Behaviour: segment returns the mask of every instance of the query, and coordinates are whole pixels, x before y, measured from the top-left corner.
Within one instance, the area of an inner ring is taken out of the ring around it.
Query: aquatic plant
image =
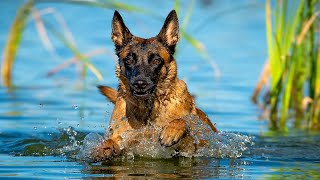
[[[280,0],[276,2],[275,9],[272,9],[270,0],[266,0],[266,26],[268,49],[268,59],[256,89],[252,98],[255,103],[261,89],[266,83],[269,76],[271,79],[271,86],[267,93],[266,99],[263,106],[270,109],[269,117],[271,124],[271,129],[283,131],[287,131],[287,120],[294,116],[294,128],[298,128],[302,127],[310,129],[320,129],[320,65],[319,42],[319,36],[316,28],[320,24],[318,19],[320,11],[317,9],[317,0],[297,1]]]
[[[27,23],[29,19],[34,20],[37,32],[44,47],[54,58],[60,58],[51,42],[48,34],[60,41],[73,55],[73,57],[65,61],[61,64],[49,71],[47,75],[50,76],[68,67],[73,64],[75,64],[79,67],[81,76],[84,80],[87,74],[87,70],[89,70],[95,75],[98,80],[102,80],[103,76],[97,67],[90,60],[91,57],[103,54],[113,54],[103,47],[86,52],[81,52],[75,43],[73,35],[63,17],[56,9],[49,7],[38,10],[36,7],[37,4],[49,2],[54,3],[67,3],[77,5],[82,5],[95,8],[118,9],[130,12],[143,13],[150,15],[157,18],[160,16],[146,9],[113,0],[80,0],[44,1],[28,0],[19,10],[11,27],[3,55],[1,68],[2,84],[6,87],[12,86],[12,74],[15,57],[17,53],[23,33],[25,24]],[[186,32],[187,25],[188,25],[190,16],[191,16],[194,3],[194,0],[190,0],[186,15],[183,22],[180,32],[181,32],[181,38],[183,38],[196,49],[199,54],[211,65],[217,78],[220,74],[219,69],[207,52],[204,45]],[[55,22],[47,21],[42,18],[43,16],[48,14],[53,16]],[[175,0],[174,7],[179,12],[180,8],[180,4],[178,0]]]
[[[48,8],[40,10],[36,10],[35,4],[45,2],[47,1],[40,1],[28,0],[19,10],[11,27],[3,55],[1,74],[2,76],[4,86],[9,87],[12,85],[12,74],[15,57],[20,44],[20,41],[23,35],[24,26],[30,18],[33,18],[35,22],[37,31],[44,46],[49,52],[55,56],[57,56],[53,46],[48,36],[47,30],[51,31],[51,34],[63,43],[71,52],[75,56],[68,61],[58,66],[48,73],[49,76],[72,64],[77,64],[81,66],[81,72],[83,79],[86,75],[87,68],[100,80],[102,80],[102,76],[100,72],[92,63],[89,58],[106,52],[106,50],[98,49],[85,54],[79,51],[73,38],[72,34],[62,16],[53,8]],[[84,0],[74,1],[66,1],[51,1],[49,2],[70,3],[102,8],[113,8],[122,9],[128,11],[144,11],[140,8],[115,1],[88,1]],[[52,26],[48,21],[44,21],[41,17],[46,14],[52,14],[59,26]]]
[[[220,70],[218,66],[211,57],[207,51],[205,45],[196,39],[191,35],[188,33],[187,32],[187,25],[188,27],[190,17],[191,17],[194,6],[194,0],[190,0],[189,2],[189,6],[187,7],[186,14],[184,17],[182,21],[182,25],[180,28],[180,38],[186,40],[201,56],[204,61],[209,64],[213,71],[215,76],[215,78],[219,78],[221,74]],[[177,12],[178,16],[180,13],[180,8],[181,6],[179,0],[175,0],[174,3],[174,8]],[[179,52],[179,51],[180,50],[176,51]]]
[[[33,2],[34,1],[30,0],[23,5],[19,10],[14,20],[8,37],[8,41],[6,45],[4,50],[3,61],[1,67],[1,73],[3,81],[4,82],[2,82],[4,86],[10,86],[11,82],[11,74],[14,61],[17,50],[20,44],[21,36],[22,36],[22,32],[26,23],[26,21],[28,17],[33,6]]]

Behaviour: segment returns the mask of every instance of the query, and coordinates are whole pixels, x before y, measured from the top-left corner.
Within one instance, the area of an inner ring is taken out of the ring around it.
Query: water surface
[[[143,157],[120,159],[107,163],[90,163],[81,161],[76,158],[83,139],[90,133],[103,134],[108,125],[113,106],[98,93],[96,84],[105,84],[116,88],[117,84],[114,73],[114,66],[113,45],[110,38],[113,10],[97,9],[81,6],[47,3],[40,4],[36,8],[52,7],[58,10],[64,17],[72,32],[81,51],[86,52],[102,47],[107,47],[109,54],[93,58],[93,62],[103,73],[104,81],[99,83],[90,72],[84,84],[73,67],[66,69],[50,78],[46,78],[46,73],[73,55],[60,42],[53,40],[57,54],[62,58],[56,58],[46,51],[41,43],[35,30],[34,21],[29,21],[24,32],[21,46],[15,62],[14,77],[15,88],[9,91],[5,87],[0,86],[0,178],[32,179],[36,178],[53,179],[71,179],[100,177],[191,178],[212,178],[229,179],[233,178],[256,179],[319,179],[320,145],[320,135],[303,132],[294,132],[285,135],[271,136],[268,130],[268,121],[260,118],[260,110],[250,102],[250,97],[267,55],[264,19],[264,3],[259,1],[212,1],[208,6],[196,1],[187,31],[206,45],[206,49],[221,70],[221,77],[217,80],[210,65],[184,40],[179,43],[177,58],[179,77],[186,81],[189,89],[196,97],[197,104],[212,120],[221,132],[250,137],[253,144],[249,143],[246,149],[239,158],[221,157],[182,157],[167,159],[154,159]],[[135,5],[152,10],[162,18],[141,14],[121,12],[127,25],[136,36],[148,37],[156,35],[160,29],[166,15],[173,8],[173,3],[164,3],[160,1],[139,1]],[[0,1],[1,10],[0,15],[0,50],[4,48],[10,25],[17,9],[23,1]],[[185,14],[188,3],[182,2],[180,20]],[[52,20],[51,16],[46,16],[47,20]]]

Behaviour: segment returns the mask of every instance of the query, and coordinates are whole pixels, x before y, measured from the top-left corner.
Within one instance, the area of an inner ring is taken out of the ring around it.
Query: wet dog
[[[185,82],[177,78],[177,66],[174,58],[175,48],[179,38],[179,28],[177,15],[174,9],[169,13],[159,34],[155,37],[147,39],[134,36],[125,25],[123,20],[119,13],[115,11],[112,22],[112,40],[114,43],[116,53],[119,59],[116,69],[116,75],[119,80],[119,85],[118,90],[105,86],[98,86],[100,92],[108,98],[115,106],[111,117],[109,130],[107,131],[104,142],[96,147],[92,155],[95,162],[110,159],[125,153],[128,146],[133,146],[134,143],[123,144],[123,140],[124,136],[131,138],[133,142],[139,141],[139,137],[136,135],[134,130],[148,126],[152,133],[152,129],[156,130],[160,129],[158,140],[161,145],[167,147],[174,147],[178,153],[182,150],[191,152],[202,146],[205,146],[206,142],[201,142],[196,143],[189,132],[193,127],[192,123],[187,123],[186,116],[193,115],[201,119],[202,123],[209,127],[212,132],[218,131],[208,118],[206,114],[196,107],[194,100],[188,91]]]

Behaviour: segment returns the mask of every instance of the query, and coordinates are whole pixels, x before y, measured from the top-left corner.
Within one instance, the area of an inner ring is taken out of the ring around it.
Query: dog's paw
[[[106,140],[100,145],[95,148],[92,153],[92,158],[94,162],[109,160],[113,159],[112,158],[120,155],[120,149],[119,147],[113,140],[109,139],[107,140]]]
[[[160,135],[159,140],[162,146],[171,146],[179,142],[179,141],[184,135],[187,129],[187,126],[185,121],[181,119],[176,119],[172,121],[168,124],[168,125],[164,127]]]

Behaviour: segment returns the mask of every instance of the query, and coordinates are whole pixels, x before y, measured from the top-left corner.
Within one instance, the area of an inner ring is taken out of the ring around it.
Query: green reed
[[[191,17],[194,6],[195,0],[189,0],[188,3],[188,5],[185,16],[184,17],[181,22],[182,22],[182,26],[181,24],[179,31],[180,31],[180,38],[186,40],[187,43],[191,45],[202,58],[212,69],[214,73],[214,77],[217,79],[219,78],[221,74],[220,70],[218,66],[211,57],[206,49],[205,45],[201,42],[195,38],[187,32],[187,27],[189,24],[190,17]],[[179,0],[175,0],[174,3],[174,8],[178,14],[179,15],[180,13],[181,5]]]
[[[4,86],[10,86],[11,84],[12,70],[16,54],[19,47],[22,35],[26,22],[29,16],[33,6],[34,1],[30,0],[29,0],[20,8],[12,24],[6,45],[4,49],[3,55],[3,59],[1,67],[2,82]]]
[[[266,2],[266,20],[268,51],[269,58],[271,83],[270,92],[270,113],[271,129],[283,131],[287,131],[287,120],[294,116],[294,127],[300,129],[301,125],[313,129],[319,129],[320,120],[319,117],[320,78],[319,36],[316,31],[316,28],[319,23],[317,19],[319,12],[316,8],[317,0],[296,1],[282,0],[278,0],[275,5],[275,9],[271,8],[271,2],[268,0]],[[310,90],[307,93],[306,88]]]

